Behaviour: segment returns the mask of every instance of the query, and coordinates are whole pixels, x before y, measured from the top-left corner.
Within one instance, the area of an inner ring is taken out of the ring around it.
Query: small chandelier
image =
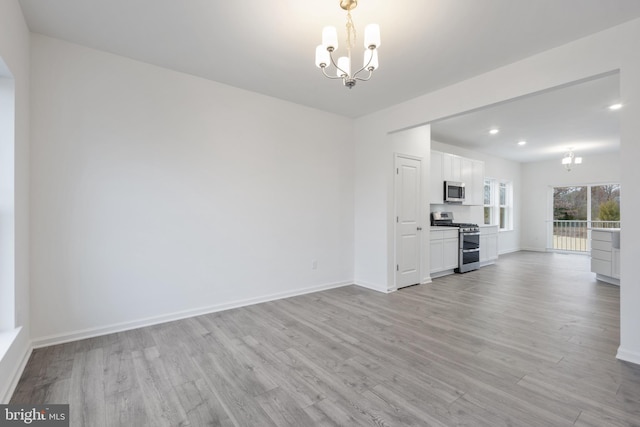
[[[347,11],[346,24],[346,38],[347,56],[340,57],[336,62],[333,56],[334,51],[338,49],[338,40],[336,28],[331,26],[325,27],[322,32],[322,44],[317,46],[315,63],[322,71],[327,78],[334,79],[342,79],[344,85],[350,89],[355,85],[357,80],[366,81],[370,79],[374,70],[378,69],[378,60],[377,49],[380,45],[380,30],[378,24],[370,24],[365,27],[364,48],[365,48],[363,66],[352,74],[352,48],[354,48],[356,40],[356,30],[351,15],[351,10],[357,6],[357,0],[340,0],[340,4],[341,8]],[[326,68],[332,64],[336,69],[335,76],[327,74]],[[358,74],[365,70],[369,72],[368,77],[359,77]]]
[[[582,157],[576,157],[574,153],[573,152],[573,148],[569,148],[569,150],[565,153],[563,158],[562,159],[562,164],[565,168],[568,171],[572,171],[571,170],[574,165],[578,165],[582,164]]]

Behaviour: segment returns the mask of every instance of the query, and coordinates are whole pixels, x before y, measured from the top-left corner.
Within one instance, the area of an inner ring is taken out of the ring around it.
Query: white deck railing
[[[590,230],[593,228],[620,228],[620,221],[606,221],[566,220],[554,220],[549,222],[548,220],[550,240],[548,249],[559,251],[590,253]]]

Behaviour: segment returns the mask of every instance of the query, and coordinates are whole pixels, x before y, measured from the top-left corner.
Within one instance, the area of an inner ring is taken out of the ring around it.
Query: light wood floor
[[[615,360],[619,337],[619,288],[594,281],[585,256],[521,252],[500,257],[499,263],[477,271],[435,279],[432,284],[410,287],[388,295],[352,286],[35,350],[13,397],[12,403],[70,403],[72,426],[177,426],[182,425],[275,426],[354,426],[457,425],[480,426],[640,426],[640,367]]]

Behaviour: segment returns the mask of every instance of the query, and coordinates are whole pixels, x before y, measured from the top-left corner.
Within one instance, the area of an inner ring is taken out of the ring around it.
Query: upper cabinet
[[[430,173],[431,189],[430,204],[443,204],[444,181],[455,181],[465,183],[466,193],[464,205],[483,205],[484,179],[484,162],[455,155],[432,150],[431,153],[431,169]]]
[[[465,183],[466,187],[466,195],[464,205],[484,205],[484,162],[476,160],[462,158],[462,177],[461,181]]]
[[[463,158],[458,156],[446,153],[443,153],[443,181],[451,181],[462,182],[462,162]]]
[[[444,191],[443,166],[443,159],[444,153],[436,151],[431,151],[430,187],[430,204],[443,204]]]

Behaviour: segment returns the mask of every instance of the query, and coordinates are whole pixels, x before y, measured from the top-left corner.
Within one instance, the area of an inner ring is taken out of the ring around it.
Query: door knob
[[[417,227],[418,232],[419,231],[422,231],[422,227]]]

